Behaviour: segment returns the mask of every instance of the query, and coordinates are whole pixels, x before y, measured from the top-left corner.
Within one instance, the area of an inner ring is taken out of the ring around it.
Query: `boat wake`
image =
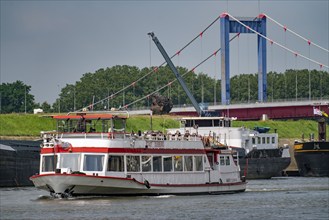
[[[256,188],[252,189],[246,189],[246,192],[268,192],[283,191],[287,191],[287,189],[271,188],[272,189],[266,188]]]
[[[166,198],[170,198],[176,196],[174,195],[162,195],[158,196],[154,196],[153,198],[161,199]]]
[[[49,200],[53,200],[55,199],[51,196],[45,195],[40,195],[34,200],[37,201]]]

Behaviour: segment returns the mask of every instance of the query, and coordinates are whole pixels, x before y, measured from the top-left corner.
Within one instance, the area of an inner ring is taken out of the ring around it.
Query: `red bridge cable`
[[[310,45],[311,44],[317,47],[322,50],[327,51],[325,52],[329,52],[329,50],[311,41],[311,40],[304,37],[288,28],[272,18],[266,14],[263,14],[264,16],[279,26],[283,28],[285,32],[288,31],[293,34],[307,42]]]
[[[148,94],[139,99],[136,100],[120,108],[119,107],[119,111],[121,109],[127,108],[127,107],[132,105],[147,98],[155,93],[160,91],[164,89],[176,81],[178,80],[176,79],[174,79],[169,85],[167,82],[167,84]],[[220,48],[218,49],[202,61],[190,70],[181,75],[183,77],[187,74],[194,71],[197,68],[210,59],[211,57],[216,56],[216,54],[222,49]],[[239,33],[237,34],[228,41],[230,42],[235,39],[235,38],[239,36]]]
[[[191,44],[199,37],[207,31],[220,17],[219,15],[215,20],[208,25],[202,32],[197,35],[190,41],[173,55],[170,57],[171,59],[178,55]],[[97,102],[92,104],[93,106],[102,102],[106,100],[114,97],[118,94],[124,91],[132,86],[131,83],[130,84],[118,91],[103,99],[98,101]],[[155,72],[154,69],[135,81],[135,83],[139,82],[140,81],[151,74],[151,73]],[[81,111],[91,105],[88,105],[76,111]],[[155,68],[157,69],[167,63],[165,62],[164,62],[159,66]]]
[[[265,36],[253,29],[249,27],[233,16],[227,13],[228,16],[232,18],[232,19],[236,21],[243,26],[247,28],[251,31],[263,38],[272,43],[272,41],[274,45],[275,44],[283,49],[288,51],[295,55],[298,52],[296,52],[292,50],[287,47],[284,46],[277,42],[272,40]],[[309,58],[299,53],[299,56],[309,61],[319,65],[319,66],[326,67],[328,70],[329,68],[328,66],[323,64],[319,62]]]

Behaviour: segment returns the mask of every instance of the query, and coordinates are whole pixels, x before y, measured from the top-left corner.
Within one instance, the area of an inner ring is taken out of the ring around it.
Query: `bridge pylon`
[[[223,13],[220,17],[220,26],[221,48],[221,101],[222,105],[226,105],[230,104],[230,71],[229,48],[229,33],[240,33],[255,34],[255,33],[248,28],[251,28],[266,37],[266,15],[261,14],[256,18],[244,18],[239,21],[249,27],[247,28],[236,21],[230,19],[228,13]],[[257,42],[258,40],[258,101],[263,102],[267,100],[267,87],[266,64],[266,39],[258,35]]]

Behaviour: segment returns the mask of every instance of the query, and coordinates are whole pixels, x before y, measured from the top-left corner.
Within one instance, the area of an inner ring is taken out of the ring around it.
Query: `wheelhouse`
[[[126,122],[127,116],[121,116],[109,114],[93,114],[79,113],[75,115],[61,115],[53,116],[54,119],[56,119],[56,129],[58,133],[96,133],[125,132],[126,126]]]

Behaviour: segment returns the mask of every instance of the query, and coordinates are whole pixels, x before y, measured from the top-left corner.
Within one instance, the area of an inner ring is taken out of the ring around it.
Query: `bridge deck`
[[[219,116],[237,117],[239,121],[240,120],[260,120],[265,113],[269,119],[281,119],[304,118],[311,118],[315,116],[313,110],[314,107],[319,109],[329,114],[329,100],[309,100],[307,101],[293,101],[277,102],[255,103],[234,104],[228,105],[215,105],[209,106],[209,110],[218,112]],[[195,109],[191,106],[185,106],[181,107],[174,107],[171,112],[171,114],[180,115],[197,116]],[[144,109],[142,110],[136,110],[130,111],[130,114],[147,114],[151,113],[149,109]]]

